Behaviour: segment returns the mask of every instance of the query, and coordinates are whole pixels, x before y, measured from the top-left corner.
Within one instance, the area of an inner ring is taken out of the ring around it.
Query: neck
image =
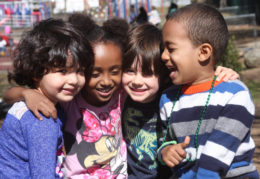
[[[41,94],[47,98],[55,105],[57,104],[57,100],[56,102],[54,99],[52,99],[46,94],[42,91],[40,87],[39,86],[36,90]]]
[[[197,79],[193,80],[194,81],[189,84],[186,85],[195,85],[199,84],[204,83],[213,79],[215,71],[211,70],[213,71],[206,72],[202,71],[203,72],[199,74]]]

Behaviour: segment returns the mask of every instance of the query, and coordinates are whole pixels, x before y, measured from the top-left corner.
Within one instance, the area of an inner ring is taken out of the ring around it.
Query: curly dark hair
[[[90,41],[92,45],[94,45],[98,43],[109,43],[111,42],[120,47],[123,53],[128,42],[128,38],[127,33],[129,28],[129,24],[124,19],[118,18],[113,18],[108,20],[104,22],[102,26],[97,25],[92,19],[89,15],[82,13],[75,13],[71,15],[70,14],[68,21],[72,24],[79,30],[83,33],[86,38]]]
[[[54,19],[50,18],[50,19],[40,21],[34,25],[33,29],[29,31],[24,33],[16,49],[13,62],[14,70],[8,74],[9,82],[13,80],[19,85],[26,85],[32,88],[36,88],[35,79],[40,79],[53,68],[61,67],[65,67],[68,55],[72,54],[73,62],[72,67],[78,65],[85,70],[85,72],[89,71],[94,62],[94,55],[90,43],[82,38],[83,36],[73,25],[60,19]]]

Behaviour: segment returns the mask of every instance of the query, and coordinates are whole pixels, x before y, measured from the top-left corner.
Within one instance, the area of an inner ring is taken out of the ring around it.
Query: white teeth
[[[112,89],[110,88],[108,89],[98,89],[98,91],[103,92],[105,93],[110,91]]]

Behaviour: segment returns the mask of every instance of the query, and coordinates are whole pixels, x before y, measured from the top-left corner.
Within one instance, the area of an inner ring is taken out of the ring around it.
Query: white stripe
[[[203,154],[213,157],[229,166],[231,163],[235,155],[235,153],[229,150],[223,146],[212,142],[208,140],[205,146],[207,147],[204,147]]]
[[[200,158],[202,151],[204,147],[204,145],[200,145],[198,149],[197,157],[196,154],[196,148],[192,147],[189,147],[185,149],[186,153],[186,157],[185,162],[187,158],[194,160],[195,158],[198,159]]]
[[[236,97],[233,97],[229,102],[229,104],[239,105],[243,105],[247,110],[247,111],[253,115],[254,115],[255,111],[254,103],[252,101],[250,95],[248,91],[241,91],[236,94]]]
[[[224,147],[215,143],[208,141],[207,144],[207,149],[204,149],[205,146],[204,145],[200,145],[198,149],[198,153],[196,157],[196,149],[193,147],[189,147],[185,149],[187,157],[185,158],[189,158],[194,160],[195,158],[199,159],[203,149],[203,154],[213,157],[229,165],[230,165],[232,160],[233,160],[234,154],[234,152],[228,150]],[[235,154],[235,156],[239,156],[242,155],[248,151],[253,149],[255,148],[255,144],[252,138],[250,137],[249,143],[243,143],[239,146],[237,151]],[[223,153],[226,154],[226,157],[223,157]],[[220,158],[223,158],[223,160],[220,160]],[[222,151],[223,152],[218,152],[218,151]]]
[[[8,112],[10,114],[14,116],[19,120],[20,120],[23,115],[28,109],[25,103],[21,101],[22,102],[17,102],[13,104],[13,105]]]
[[[240,144],[240,145],[237,150],[236,155],[237,156],[242,155],[248,151],[254,149],[255,148],[255,144],[252,138],[250,136],[250,139],[248,143],[244,143],[246,142]]]

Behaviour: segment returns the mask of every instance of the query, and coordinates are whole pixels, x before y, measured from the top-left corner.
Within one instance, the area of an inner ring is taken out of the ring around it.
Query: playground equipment
[[[0,28],[5,28],[5,26],[9,26],[11,29],[14,28],[20,28],[31,27],[33,23],[34,23],[43,19],[49,18],[51,15],[51,0],[19,0],[17,1],[1,1],[0,4]]]

